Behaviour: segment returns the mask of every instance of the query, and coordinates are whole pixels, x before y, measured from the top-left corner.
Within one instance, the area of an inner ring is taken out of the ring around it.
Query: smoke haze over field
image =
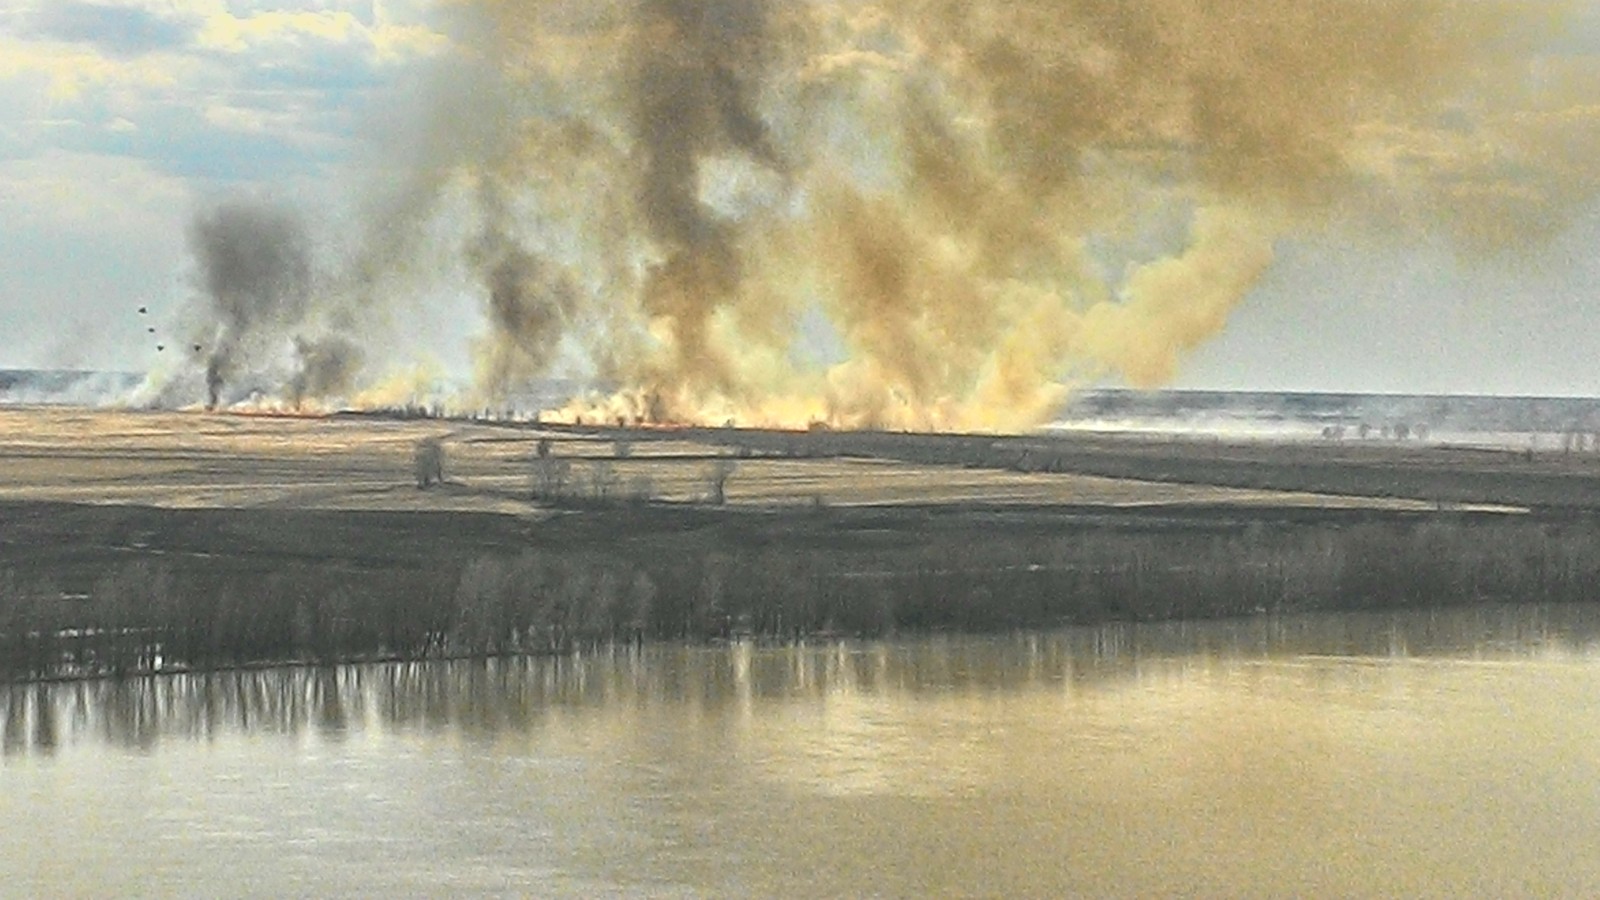
[[[172,349],[187,360],[175,369],[161,370],[157,403],[193,402],[185,393],[193,383],[179,377],[186,368],[202,372],[208,409],[250,393],[268,394],[297,406],[308,399],[345,395],[353,388],[363,354],[353,335],[335,332],[352,330],[347,294],[316,270],[309,229],[296,213],[285,207],[254,201],[232,201],[202,211],[192,223],[189,239],[196,266],[194,303],[179,325],[182,343]]]
[[[389,361],[372,341],[370,308],[390,309],[396,329],[432,274],[416,258],[445,259],[480,298],[485,331],[474,344],[478,402],[497,402],[535,378],[579,372],[623,389],[566,412],[658,420],[938,428],[1018,428],[1040,423],[1077,382],[1112,375],[1138,387],[1168,383],[1189,352],[1216,334],[1272,265],[1280,239],[1335,225],[1403,240],[1444,237],[1471,257],[1513,256],[1593,196],[1600,171],[1588,148],[1597,134],[1584,86],[1538,50],[1560,24],[1554,4],[1433,0],[1311,0],[1287,5],[1229,0],[1083,0],[812,0],[456,0],[443,6],[453,43],[407,182],[320,272],[303,225],[284,210],[229,203],[198,218],[192,238],[203,299],[195,311],[197,356],[214,394],[261,371],[286,398],[352,397]]]

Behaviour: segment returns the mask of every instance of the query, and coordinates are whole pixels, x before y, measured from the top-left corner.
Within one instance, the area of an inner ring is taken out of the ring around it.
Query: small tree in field
[[[564,497],[571,470],[570,460],[560,457],[542,455],[535,460],[534,471],[534,496],[536,500],[552,503],[560,501]]]
[[[441,440],[435,436],[419,440],[414,449],[414,472],[419,489],[426,489],[434,484],[442,484],[444,480],[444,448]]]
[[[710,491],[708,499],[711,504],[720,506],[726,504],[726,486],[728,481],[737,469],[738,464],[735,460],[724,457],[716,460],[707,474]]]
[[[616,493],[620,485],[620,478],[610,460],[596,460],[589,466],[589,488],[591,499],[598,503],[603,503],[611,499]]]

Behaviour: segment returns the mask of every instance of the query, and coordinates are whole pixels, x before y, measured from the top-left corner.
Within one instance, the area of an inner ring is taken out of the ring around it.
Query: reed
[[[476,657],[567,652],[612,643],[662,639],[700,641],[742,636],[784,640],[820,634],[876,636],[908,631],[990,631],[1105,622],[1220,617],[1296,611],[1411,607],[1492,601],[1591,602],[1600,599],[1600,527],[1590,520],[1442,517],[1309,525],[1167,528],[1086,525],[1016,531],[883,529],[835,518],[835,510],[806,511],[817,527],[804,533],[763,532],[735,513],[701,507],[702,525],[650,531],[648,509],[620,504],[575,516],[612,516],[595,526],[601,539],[571,538],[429,561],[424,569],[391,572],[303,562],[258,572],[215,573],[141,560],[110,566],[85,594],[62,593],[50,580],[0,570],[0,679],[19,680],[231,667],[256,663]]]

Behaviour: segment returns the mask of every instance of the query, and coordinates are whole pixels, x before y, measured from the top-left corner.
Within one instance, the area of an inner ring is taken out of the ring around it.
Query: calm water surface
[[[999,638],[946,638],[797,647],[661,648],[550,660],[278,670],[107,683],[0,687],[0,895],[438,895],[465,892],[550,896],[1282,895],[1593,896],[1600,894],[1600,607],[1522,607],[1082,630]]]

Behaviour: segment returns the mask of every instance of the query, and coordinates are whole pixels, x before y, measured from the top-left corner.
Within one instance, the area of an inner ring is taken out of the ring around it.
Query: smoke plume
[[[576,293],[563,270],[525,248],[511,232],[510,214],[492,191],[485,189],[480,197],[484,231],[469,249],[466,259],[482,280],[481,287],[486,297],[490,338],[479,342],[477,382],[487,397],[501,397],[520,385],[547,374],[556,354],[556,346],[578,304]]]
[[[1333,226],[1453,237],[1466,253],[1514,250],[1536,229],[1549,231],[1598,186],[1600,169],[1580,146],[1593,127],[1538,49],[1558,24],[1554,5],[1476,0],[1313,0],[1281,5],[1242,0],[811,0],[460,0],[448,5],[456,61],[410,181],[361,256],[370,274],[442,240],[482,299],[487,332],[474,345],[482,398],[500,398],[537,378],[578,371],[623,389],[568,413],[688,421],[948,428],[1023,428],[1048,415],[1075,382],[1114,375],[1139,386],[1170,380],[1188,351],[1217,333],[1270,266],[1278,240]],[[277,216],[233,210],[201,219],[195,240],[218,325],[211,366],[225,384],[264,336],[294,331],[312,317],[298,231]],[[304,382],[308,393],[346,383],[355,369],[335,366],[340,378]]]
[[[335,335],[320,338],[294,337],[293,342],[295,354],[295,368],[289,383],[290,399],[297,408],[307,401],[334,396],[345,396],[354,386],[362,355],[360,349],[351,341]]]
[[[268,341],[301,318],[310,299],[312,285],[308,238],[299,220],[282,210],[233,202],[202,214],[194,223],[190,238],[215,331],[201,337],[201,352],[206,354],[207,407],[216,407],[230,378],[269,352]]]
[[[352,338],[334,332],[335,325],[349,321],[328,297],[313,261],[312,240],[303,220],[289,209],[267,203],[239,200],[208,208],[195,217],[189,238],[196,265],[196,299],[183,326],[189,340],[189,364],[202,373],[206,406],[211,409],[252,394],[294,404],[346,393],[355,386],[363,354]],[[193,402],[182,395],[187,383],[171,372],[158,389],[158,401],[170,403]]]

